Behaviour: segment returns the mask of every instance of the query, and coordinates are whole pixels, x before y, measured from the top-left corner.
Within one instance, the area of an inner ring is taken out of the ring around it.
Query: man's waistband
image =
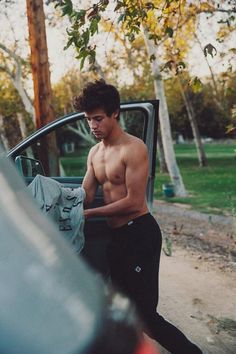
[[[114,228],[110,227],[111,232],[115,231],[114,232],[114,233],[119,232],[123,230],[125,230],[129,228],[130,226],[143,222],[143,221],[151,216],[151,215],[148,211],[148,213],[142,215],[128,221],[128,222],[121,226],[117,227]]]

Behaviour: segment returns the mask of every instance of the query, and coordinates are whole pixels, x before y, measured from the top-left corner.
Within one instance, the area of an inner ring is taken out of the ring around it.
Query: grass
[[[236,215],[236,144],[219,144],[212,143],[204,145],[208,161],[208,166],[204,168],[199,168],[196,149],[193,144],[183,144],[175,146],[176,157],[185,186],[189,194],[188,198],[168,198],[168,201],[181,203],[190,204],[194,209],[209,213],[225,214]],[[160,174],[157,169],[154,193],[154,197],[158,199],[166,200],[162,191],[162,184],[169,182],[169,176],[166,174]]]
[[[84,176],[86,171],[87,163],[87,158],[89,150],[89,148],[81,148],[75,152],[70,154],[65,157],[60,157],[60,161],[66,173],[66,176]]]

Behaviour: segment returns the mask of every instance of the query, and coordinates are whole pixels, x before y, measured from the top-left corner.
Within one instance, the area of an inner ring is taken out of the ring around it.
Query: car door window
[[[143,140],[144,140],[145,136],[145,130],[147,117],[146,116],[145,111],[140,110],[136,109],[131,109],[133,110],[127,110],[121,111],[120,116],[120,124],[124,131],[137,137]]]

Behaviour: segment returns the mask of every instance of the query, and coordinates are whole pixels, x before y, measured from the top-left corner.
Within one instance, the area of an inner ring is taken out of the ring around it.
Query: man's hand
[[[84,216],[85,220],[91,217],[92,217],[92,209],[85,209],[84,212]]]

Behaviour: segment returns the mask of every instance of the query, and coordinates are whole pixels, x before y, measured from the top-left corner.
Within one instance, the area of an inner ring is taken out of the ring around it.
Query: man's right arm
[[[92,157],[94,153],[94,146],[90,151],[87,160],[87,170],[85,176],[83,180],[82,186],[85,190],[86,194],[86,197],[84,203],[85,207],[87,207],[93,201],[96,191],[98,184],[97,180],[95,176],[94,170],[92,162]]]

